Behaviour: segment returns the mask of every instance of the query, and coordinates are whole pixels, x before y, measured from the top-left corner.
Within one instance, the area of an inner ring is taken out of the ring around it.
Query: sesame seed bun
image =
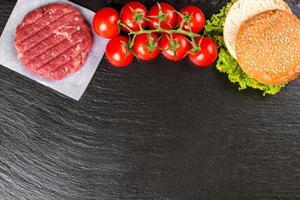
[[[236,36],[239,28],[242,24],[244,22],[250,18],[262,12],[264,12],[268,10],[279,9],[292,13],[288,5],[282,0],[239,0],[233,4],[228,13],[224,24],[224,38],[226,46],[230,53],[236,59],[235,42]]]
[[[249,19],[242,24],[239,29],[236,40],[236,50],[238,62],[243,70],[252,78],[261,83],[269,85],[278,85],[296,79],[300,74],[300,20],[292,14],[288,12],[280,10],[271,10],[259,14]]]

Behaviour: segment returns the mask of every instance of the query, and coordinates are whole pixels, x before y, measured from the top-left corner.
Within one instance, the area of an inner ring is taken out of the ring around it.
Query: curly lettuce
[[[222,72],[227,74],[230,81],[239,85],[239,90],[243,90],[249,88],[257,89],[263,91],[263,95],[269,94],[274,95],[278,93],[284,86],[284,84],[274,86],[261,84],[250,77],[243,71],[235,59],[231,55],[227,49],[224,41],[223,34],[223,30],[226,16],[230,9],[233,4],[236,0],[233,0],[221,9],[219,13],[212,15],[211,19],[207,21],[204,32],[205,35],[214,39],[217,43],[220,49],[220,51],[216,67],[218,71]]]

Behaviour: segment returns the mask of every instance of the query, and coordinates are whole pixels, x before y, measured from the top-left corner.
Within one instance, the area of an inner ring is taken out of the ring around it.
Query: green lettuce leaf
[[[231,55],[227,49],[225,43],[224,44],[223,31],[224,25],[227,13],[228,13],[231,7],[236,0],[233,0],[221,9],[219,13],[212,15],[211,19],[207,21],[204,32],[205,35],[214,39],[217,43],[220,49],[220,53],[219,54],[216,68],[221,72],[227,74],[230,81],[239,85],[239,90],[243,90],[249,88],[258,89],[263,91],[263,95],[269,94],[274,95],[278,93],[284,86],[284,84],[275,86],[261,84],[250,77],[243,71],[236,61]]]

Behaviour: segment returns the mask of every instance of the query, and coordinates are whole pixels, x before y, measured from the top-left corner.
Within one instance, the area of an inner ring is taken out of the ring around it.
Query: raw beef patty
[[[93,37],[91,30],[78,10],[67,4],[58,4],[49,4],[31,12],[25,16],[22,22],[17,28],[16,33],[15,44],[18,54],[18,58],[25,67],[34,73],[50,80],[58,80],[62,79],[67,75],[75,72],[82,68],[87,59],[92,47]]]

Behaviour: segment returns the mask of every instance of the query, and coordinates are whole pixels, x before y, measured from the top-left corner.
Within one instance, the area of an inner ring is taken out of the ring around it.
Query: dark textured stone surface
[[[222,74],[217,73],[213,68],[201,70],[194,67],[187,61],[173,64],[162,58],[155,61],[146,63],[137,61],[126,69],[121,70],[111,67],[104,58],[81,102],[75,102],[13,72],[0,66],[0,200],[50,200],[67,199],[94,200],[98,199],[119,200],[151,199],[166,200],[196,200],[200,199],[225,200],[271,200],[275,199],[286,200],[300,199],[300,80],[293,82],[275,97],[263,97],[255,91],[238,92],[235,86],[231,85]],[[183,1],[168,1],[179,7],[193,1],[203,7],[208,15],[219,10],[226,2],[221,0]],[[16,1],[0,0],[0,31],[2,31]],[[76,2],[95,10],[109,3],[121,7],[116,1],[81,1]],[[294,11],[300,14],[299,1],[290,0]],[[150,5],[154,1],[147,1]]]

